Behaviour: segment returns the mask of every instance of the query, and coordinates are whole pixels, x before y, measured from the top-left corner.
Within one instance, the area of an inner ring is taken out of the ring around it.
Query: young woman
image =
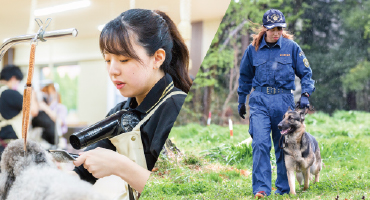
[[[88,147],[73,164],[77,166],[74,171],[83,179],[93,183],[99,178],[111,175],[117,175],[127,182],[132,188],[141,193],[164,144],[179,112],[192,83],[188,73],[189,56],[187,48],[174,23],[164,12],[140,9],[133,9],[124,12],[105,26],[100,35],[100,48],[106,62],[107,70],[112,81],[123,96],[130,98],[126,101],[118,104],[107,114],[110,115],[122,109],[129,110],[135,112],[143,123],[140,126],[140,137],[131,136],[126,140],[102,140]],[[145,156],[143,165],[137,160],[133,161],[125,155],[114,152],[127,145],[126,143],[140,141],[142,152]]]
[[[253,151],[253,174],[252,178],[253,194],[257,197],[262,197],[270,194],[271,190],[271,174],[270,155],[271,145],[270,132],[272,131],[276,160],[277,170],[276,189],[275,194],[282,194],[290,192],[284,160],[283,150],[279,148],[279,141],[281,134],[278,129],[278,124],[289,107],[294,110],[294,101],[292,92],[295,88],[294,80],[296,75],[301,79],[302,91],[300,102],[300,108],[309,107],[309,97],[314,90],[314,80],[311,79],[312,73],[308,60],[299,45],[293,41],[293,36],[283,30],[286,26],[284,14],[278,10],[272,9],[266,12],[263,17],[263,25],[258,34],[254,35],[252,44],[247,48],[241,61],[238,93],[239,97],[239,114],[243,119],[246,112],[245,104],[247,95],[251,92],[252,86],[254,90],[249,97],[250,115],[249,133],[253,139],[252,145]]]

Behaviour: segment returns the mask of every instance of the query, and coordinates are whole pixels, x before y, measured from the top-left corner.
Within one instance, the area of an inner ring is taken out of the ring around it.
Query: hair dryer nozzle
[[[78,132],[72,134],[69,139],[72,146],[76,149],[80,149],[95,143],[102,139],[111,138],[118,135],[122,133],[130,132],[140,121],[137,115],[130,111],[125,110],[121,110],[96,123]]]

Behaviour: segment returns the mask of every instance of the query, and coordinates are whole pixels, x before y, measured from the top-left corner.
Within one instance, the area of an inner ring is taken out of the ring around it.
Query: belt
[[[262,92],[268,94],[281,94],[285,93],[286,94],[290,94],[292,93],[291,90],[279,88],[269,87],[256,87],[255,90],[256,91]]]

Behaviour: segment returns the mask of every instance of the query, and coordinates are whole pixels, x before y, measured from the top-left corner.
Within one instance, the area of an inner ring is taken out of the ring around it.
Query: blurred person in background
[[[39,106],[39,111],[38,116],[32,119],[32,125],[35,129],[35,127],[42,127],[42,136],[41,134],[42,139],[46,140],[49,144],[53,145],[57,145],[58,143],[59,136],[67,132],[68,127],[66,126],[67,109],[61,102],[60,96],[57,92],[55,88],[54,83],[50,82],[41,89],[42,93],[42,100],[38,102]]]
[[[22,136],[22,113],[23,97],[17,90],[20,83],[23,78],[23,75],[19,67],[12,65],[7,65],[0,71],[0,82],[3,86],[0,89],[0,145],[1,143],[0,149],[1,153],[7,145],[11,140],[21,138]],[[36,96],[34,90],[31,99],[31,103],[30,114],[32,117],[36,117],[38,113],[38,106]]]
[[[45,103],[49,106],[51,110],[55,112],[56,116],[54,118],[53,116],[53,121],[60,120],[59,124],[57,127],[58,131],[62,134],[66,133],[68,129],[66,121],[68,110],[66,106],[62,104],[61,100],[61,96],[59,92],[58,91],[59,85],[56,83],[50,83],[43,87],[41,90],[43,94],[43,98]]]

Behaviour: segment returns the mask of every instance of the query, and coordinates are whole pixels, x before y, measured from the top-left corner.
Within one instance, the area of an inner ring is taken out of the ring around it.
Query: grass
[[[172,128],[170,136],[177,146],[185,155],[180,161],[176,162],[162,155],[156,165],[157,171],[153,172],[140,199],[253,199],[252,188],[252,150],[250,146],[237,144],[249,137],[247,125],[234,125],[234,138],[229,137],[228,127],[213,125],[206,127],[195,124]],[[321,112],[306,116],[307,131],[316,137],[319,143],[323,160],[325,165],[320,174],[320,183],[311,184],[308,190],[303,192],[296,181],[297,195],[285,195],[281,196],[271,195],[266,199],[333,199],[338,195],[340,199],[360,199],[364,196],[370,199],[370,125],[366,124],[370,121],[370,113],[348,111],[336,111],[332,117]],[[275,190],[276,169],[274,159],[273,148],[271,152],[272,168],[272,186]]]

